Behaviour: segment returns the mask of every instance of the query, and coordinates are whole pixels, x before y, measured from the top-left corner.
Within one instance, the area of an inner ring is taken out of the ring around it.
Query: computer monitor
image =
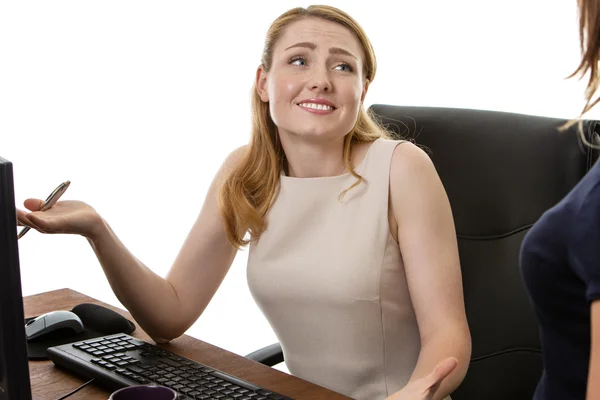
[[[16,215],[12,163],[0,157],[0,400],[32,400],[27,352],[24,320],[24,316],[17,237],[17,222]]]

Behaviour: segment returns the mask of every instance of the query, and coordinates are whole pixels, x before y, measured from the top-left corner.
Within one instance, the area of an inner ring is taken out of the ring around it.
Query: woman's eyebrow
[[[306,48],[313,50],[317,48],[316,44],[312,42],[299,42],[290,46],[285,49],[286,51],[290,49],[295,48],[301,47]],[[356,59],[359,59],[355,56],[349,51],[339,47],[332,47],[328,50],[330,54],[339,54],[349,56]]]
[[[332,54],[339,54],[348,56],[358,60],[359,59],[355,56],[349,51],[342,48],[336,47],[332,47],[329,49],[329,53]]]
[[[315,50],[317,46],[316,45],[315,43],[309,42],[300,42],[290,46],[285,49],[286,51],[293,48],[299,47],[303,47],[308,48],[312,50]]]

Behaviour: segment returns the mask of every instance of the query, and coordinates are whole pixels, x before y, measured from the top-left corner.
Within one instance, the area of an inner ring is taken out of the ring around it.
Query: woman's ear
[[[366,79],[365,83],[361,96],[361,104],[364,103],[364,100],[366,96],[369,86],[370,82],[367,80]]]
[[[267,87],[267,73],[265,70],[263,65],[260,65],[256,73],[256,80],[255,84],[257,93],[263,102],[268,102],[269,100],[268,92]]]

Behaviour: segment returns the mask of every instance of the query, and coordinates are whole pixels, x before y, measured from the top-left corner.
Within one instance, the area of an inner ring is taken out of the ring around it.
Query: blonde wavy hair
[[[244,156],[225,179],[219,190],[219,206],[228,238],[233,245],[239,248],[258,238],[266,228],[266,215],[277,194],[281,172],[285,162],[285,155],[278,138],[278,132],[269,112],[269,104],[262,101],[254,86],[252,97],[252,131],[250,143]],[[355,20],[344,12],[331,6],[315,5],[305,8],[298,7],[285,12],[274,21],[267,32],[261,62],[265,71],[269,72],[272,65],[274,47],[288,25],[299,20],[309,18],[319,18],[340,24],[354,33],[362,46],[365,54],[365,78],[369,84],[373,81],[376,71],[376,60],[373,48],[365,32]],[[352,142],[371,142],[381,137],[387,138],[392,137],[377,121],[372,114],[361,105],[356,123],[353,128],[344,138],[344,147],[343,156],[346,167],[357,180],[354,184],[345,191],[340,196],[362,182],[363,178],[354,171],[350,160],[351,146]],[[251,237],[245,240],[247,232]]]

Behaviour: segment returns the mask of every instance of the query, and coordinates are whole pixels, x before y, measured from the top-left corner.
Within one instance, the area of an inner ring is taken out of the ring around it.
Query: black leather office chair
[[[583,145],[575,126],[563,133],[556,131],[566,120],[501,112],[445,108],[375,105],[370,108],[386,127],[402,138],[411,140],[426,149],[434,163],[450,199],[457,230],[467,316],[472,336],[472,360],[465,380],[452,396],[453,400],[510,400],[531,399],[541,373],[542,365],[537,323],[520,275],[518,260],[520,245],[525,234],[542,213],[560,200],[582,178],[598,157],[598,153]],[[274,365],[284,360],[279,345],[275,344],[246,356],[269,365]],[[600,128],[596,121],[585,121],[584,128],[589,141],[600,143],[598,132]]]

